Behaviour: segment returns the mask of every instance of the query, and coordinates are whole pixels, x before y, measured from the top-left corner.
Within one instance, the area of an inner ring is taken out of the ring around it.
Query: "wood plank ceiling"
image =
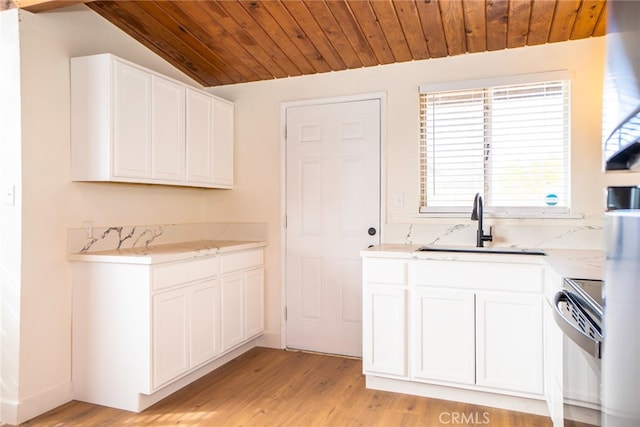
[[[204,86],[214,86],[320,73],[402,62],[566,41],[604,35],[606,20],[605,0],[298,0],[140,1],[87,1],[87,6],[171,63]]]

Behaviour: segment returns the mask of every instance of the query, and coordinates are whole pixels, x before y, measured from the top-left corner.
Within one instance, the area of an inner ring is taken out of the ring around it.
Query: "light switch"
[[[396,208],[403,208],[404,206],[404,193],[400,192],[397,192],[393,193],[393,207]]]
[[[6,187],[5,185],[3,192],[4,200],[4,204],[7,206],[14,206],[15,204],[15,185],[7,185]]]
[[[93,223],[90,221],[83,221],[83,228],[85,232],[85,238],[89,239],[93,238]]]

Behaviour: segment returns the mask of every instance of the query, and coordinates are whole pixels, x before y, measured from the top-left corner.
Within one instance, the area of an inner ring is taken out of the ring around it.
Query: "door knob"
[[[374,227],[370,227],[368,230],[368,233],[370,236],[374,236],[375,235],[377,231]]]

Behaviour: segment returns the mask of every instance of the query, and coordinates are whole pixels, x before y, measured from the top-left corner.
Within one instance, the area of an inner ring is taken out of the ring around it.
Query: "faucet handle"
[[[490,226],[489,229],[489,234],[485,235],[484,233],[482,236],[482,240],[485,241],[492,241],[493,236],[492,235],[492,226]]]

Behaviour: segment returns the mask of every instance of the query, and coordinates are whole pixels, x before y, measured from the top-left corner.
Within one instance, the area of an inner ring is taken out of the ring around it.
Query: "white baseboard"
[[[258,341],[258,346],[277,349],[284,349],[285,347],[283,346],[281,337],[280,333],[264,333],[260,338],[259,343]]]
[[[540,415],[549,417],[549,412],[543,397],[535,398],[518,397],[488,392],[465,389],[440,385],[414,382],[374,376],[370,375],[366,375],[366,388],[414,395],[466,403]]]
[[[601,413],[599,408],[595,405],[591,404],[576,405],[564,403],[564,418],[581,423],[597,426],[601,426]],[[593,407],[586,407],[586,405],[589,405]]]
[[[3,401],[1,410],[2,418],[0,422],[12,425],[16,425],[25,422],[72,400],[72,384],[70,381],[18,402]]]

